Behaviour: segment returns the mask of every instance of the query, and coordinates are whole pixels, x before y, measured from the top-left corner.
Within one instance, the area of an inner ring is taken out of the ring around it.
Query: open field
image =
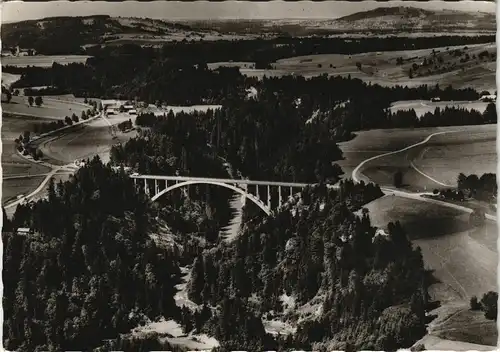
[[[48,172],[48,168],[39,164],[27,161],[27,160],[19,156],[15,148],[14,139],[18,138],[25,130],[32,130],[34,124],[49,121],[42,118],[19,116],[15,116],[8,114],[4,114],[2,117],[2,131],[1,135],[2,139],[2,160],[3,176],[16,175],[39,174]]]
[[[35,56],[21,56],[17,57],[11,56],[3,57],[1,61],[2,61],[2,66],[11,66],[24,67],[28,66],[47,67],[51,67],[53,63],[63,64],[78,63],[85,63],[90,56],[82,55],[59,55],[49,56],[37,55]]]
[[[418,117],[420,117],[428,112],[434,112],[436,108],[443,109],[447,107],[463,108],[469,110],[476,110],[483,113],[489,103],[481,101],[445,101],[435,102],[423,100],[409,100],[407,101],[399,101],[392,104],[390,108],[391,112],[404,111],[413,109]]]
[[[447,184],[455,185],[459,171],[467,174],[474,173],[480,175],[487,173],[496,173],[497,165],[496,140],[496,125],[489,128],[480,130],[476,129],[471,129],[466,133],[458,133],[436,136],[428,145],[422,148],[416,159],[412,162],[419,170],[435,179]]]
[[[27,160],[19,155],[16,150],[14,140],[20,136],[24,131],[28,131],[33,132],[35,125],[52,121],[52,119],[61,119],[68,114],[70,117],[73,112],[80,116],[82,111],[89,107],[81,103],[68,97],[66,102],[55,98],[44,98],[44,105],[41,107],[29,107],[24,102],[25,97],[12,97],[12,102],[2,104],[3,115],[2,118],[2,167],[4,176],[15,175],[25,176],[32,175],[40,175],[49,172],[50,168],[41,164]],[[44,177],[40,176],[28,178],[8,179],[4,181],[2,188],[2,203],[21,194],[27,194],[34,190],[40,184]],[[17,111],[17,114],[12,114],[12,111]],[[22,111],[29,111],[25,115]]]
[[[23,131],[32,129],[33,124],[42,122],[47,120],[39,118],[20,116],[13,116],[5,113],[2,117],[2,130],[1,134],[2,140],[2,172],[3,176],[16,175],[38,175],[46,173],[50,170],[48,167],[32,162],[28,161],[20,156],[15,149],[14,139],[18,137]],[[26,194],[37,187],[45,177],[39,176],[29,178],[11,179],[3,180],[2,191],[2,203],[21,194]]]
[[[123,142],[127,140],[137,132],[133,131],[125,134],[117,131],[116,138],[113,138],[110,126],[105,119],[98,119],[86,125],[83,125],[76,128],[69,133],[56,138],[52,137],[43,139],[37,142],[44,154],[50,161],[51,163],[61,165],[70,163],[77,159],[90,158],[98,154],[105,163],[109,160],[109,151],[112,145]]]
[[[8,73],[2,72],[1,74],[1,78],[2,86],[10,87],[14,82],[18,81],[21,76],[19,75]]]
[[[345,177],[351,177],[352,170],[364,160],[374,156],[401,149],[421,141],[433,133],[443,131],[459,131],[432,137],[427,143],[400,153],[386,156],[367,162],[360,171],[363,179],[375,182],[382,186],[392,186],[394,173],[400,169],[403,173],[403,180],[404,188],[413,191],[423,191],[446,186],[456,186],[456,178],[460,172],[468,174],[472,172],[480,174],[488,172],[496,172],[496,125],[481,125],[479,126],[464,126],[433,128],[374,130],[360,132],[353,140],[339,144],[346,158],[338,163],[345,172]],[[443,153],[447,153],[444,160]]]
[[[39,186],[43,180],[45,176],[35,176],[29,178],[9,179],[3,180],[2,189],[2,204],[15,198],[19,195],[25,195]]]
[[[471,228],[468,224],[468,214],[434,204],[391,196],[385,196],[370,203],[365,207],[369,210],[372,224],[379,227],[386,228],[388,222],[399,220],[414,243],[421,248],[426,268],[433,270],[433,274],[437,281],[428,289],[431,299],[440,301],[441,306],[431,313],[438,316],[429,326],[429,334],[421,342],[425,343],[427,349],[438,347],[426,344],[432,342],[434,337],[438,338],[440,349],[450,349],[467,350],[472,346],[462,345],[460,341],[485,345],[496,345],[497,335],[494,322],[486,320],[481,313],[468,311],[468,301],[472,295],[480,296],[490,290],[497,290],[497,274],[498,252],[496,247],[497,233],[496,224],[489,222],[479,228]],[[488,349],[484,345],[480,349]]]
[[[405,85],[411,87],[427,84],[433,86],[437,83],[442,86],[451,85],[455,88],[473,87],[478,90],[488,90],[492,92],[496,91],[496,62],[491,59],[480,60],[476,59],[462,63],[455,57],[447,57],[443,64],[433,71],[423,73],[410,79],[409,70],[414,64],[421,65],[424,60],[433,58],[432,50],[442,53],[449,52],[459,48],[463,53],[473,57],[486,50],[491,53],[496,53],[495,43],[485,44],[469,45],[465,51],[463,46],[456,47],[399,51],[375,52],[348,55],[336,54],[325,54],[294,57],[282,59],[272,64],[273,68],[268,70],[254,69],[250,67],[249,63],[211,63],[210,69],[225,65],[230,66],[239,66],[242,74],[258,77],[267,76],[280,76],[290,74],[311,77],[326,74],[336,76],[349,76],[368,82],[385,86]],[[402,64],[397,64],[397,58],[402,58]]]
[[[89,110],[90,106],[74,101],[69,98],[62,100],[52,97],[43,97],[43,103],[39,108],[34,104],[33,106],[29,106],[27,97],[19,96],[13,96],[10,103],[2,103],[2,111],[5,113],[9,113],[23,115],[37,116],[52,119],[64,119],[65,116],[70,116],[74,113],[80,118],[82,111]]]

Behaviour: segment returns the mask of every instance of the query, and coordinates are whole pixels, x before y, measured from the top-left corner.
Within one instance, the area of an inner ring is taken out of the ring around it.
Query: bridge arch
[[[255,204],[268,215],[271,215],[271,209],[265,205],[262,201],[253,195],[240,188],[230,184],[209,180],[190,180],[175,184],[164,189],[150,199],[154,202],[155,201],[165,194],[173,190],[190,185],[199,184],[209,184],[218,186],[230,189],[244,196]]]

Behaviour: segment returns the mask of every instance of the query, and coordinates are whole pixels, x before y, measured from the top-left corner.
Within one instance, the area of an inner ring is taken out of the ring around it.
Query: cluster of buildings
[[[18,57],[21,56],[32,56],[36,55],[36,50],[29,48],[27,49],[21,48],[18,46],[10,48],[3,48],[1,52],[1,57],[14,56]]]
[[[134,105],[134,104],[128,102],[124,102],[116,100],[102,100],[102,105],[106,116],[111,115],[115,115],[119,113],[127,113],[130,115],[137,115],[137,111]]]

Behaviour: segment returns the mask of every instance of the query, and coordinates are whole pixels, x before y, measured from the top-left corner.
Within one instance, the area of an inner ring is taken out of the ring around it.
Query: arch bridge
[[[244,179],[231,179],[178,176],[142,175],[130,175],[134,182],[138,186],[144,187],[145,193],[150,196],[152,201],[155,201],[165,194],[176,189],[193,185],[201,184],[214,185],[230,189],[240,194],[257,205],[262,210],[269,215],[276,209],[283,205],[283,201],[284,197],[289,197],[300,192],[304,188],[314,184],[265,181],[256,181]]]

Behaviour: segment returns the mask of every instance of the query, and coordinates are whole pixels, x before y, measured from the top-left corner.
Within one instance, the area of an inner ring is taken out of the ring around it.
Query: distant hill
[[[355,30],[367,29],[390,30],[401,30],[438,31],[443,30],[466,31],[470,31],[474,30],[479,31],[496,31],[496,16],[494,13],[470,12],[451,10],[428,10],[410,7],[381,7],[376,9],[353,14],[331,21],[331,26],[338,29]]]
[[[382,33],[439,33],[437,34],[496,32],[496,21],[495,14],[446,10],[427,10],[409,7],[381,7],[373,10],[355,13],[338,19],[302,19],[250,20],[182,21],[174,22],[156,19],[121,17],[113,17],[106,15],[98,15],[82,17],[56,17],[3,24],[1,34],[3,48],[19,46],[23,48],[31,48],[42,54],[84,54],[82,47],[99,44],[116,45],[130,43],[145,45],[160,45],[165,41],[190,40],[249,39],[258,36],[274,37],[279,36],[298,36],[340,34],[374,35]]]
[[[381,33],[421,32],[438,34],[463,33],[473,33],[478,34],[482,32],[496,33],[496,17],[494,13],[469,12],[450,10],[429,10],[411,7],[403,6],[399,7],[380,7],[372,10],[360,12],[336,19],[286,19],[264,20],[232,20],[210,21],[185,21],[194,28],[215,29],[223,33],[232,32],[242,34],[260,34],[265,33],[279,35],[304,36],[318,34],[358,34],[363,35]]]
[[[189,31],[189,27],[185,25],[156,19],[151,19],[111,17],[107,15],[98,15],[82,17],[54,17],[37,20],[32,20],[3,24],[1,34],[3,47],[19,46],[23,48],[34,48],[39,52],[47,52],[49,47],[56,51],[54,43],[61,47],[61,53],[68,52],[68,48],[75,48],[90,44],[101,44],[124,35],[131,36],[150,35],[165,35],[173,33]]]

